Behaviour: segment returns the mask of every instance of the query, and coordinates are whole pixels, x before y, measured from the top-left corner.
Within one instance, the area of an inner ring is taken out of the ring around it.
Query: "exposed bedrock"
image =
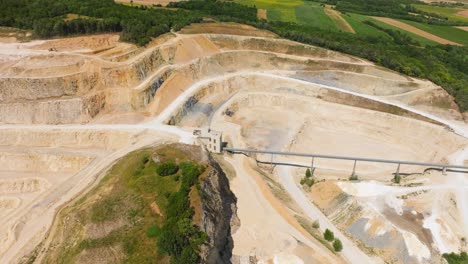
[[[233,245],[233,241],[231,235],[231,227],[236,225],[238,221],[236,213],[237,209],[236,204],[236,198],[230,189],[228,179],[218,163],[211,157],[209,157],[209,165],[213,168],[201,182],[200,184],[202,204],[202,229],[208,235],[209,239],[208,243],[202,247],[201,254],[203,263],[231,263]]]

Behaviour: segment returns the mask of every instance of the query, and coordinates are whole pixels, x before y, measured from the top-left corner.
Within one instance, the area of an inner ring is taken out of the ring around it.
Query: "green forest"
[[[9,26],[24,29],[33,29],[36,35],[43,38],[100,32],[120,32],[122,40],[144,45],[153,38],[171,30],[177,30],[191,23],[199,22],[206,16],[222,21],[230,21],[243,23],[274,32],[281,37],[338,51],[364,58],[390,69],[415,77],[428,79],[441,86],[453,96],[462,111],[468,111],[468,47],[444,45],[424,46],[416,41],[409,41],[407,35],[388,29],[383,29],[371,22],[368,25],[382,32],[385,36],[370,36],[339,32],[288,22],[258,20],[256,16],[256,8],[233,3],[213,0],[195,0],[170,4],[171,9],[144,7],[134,7],[117,4],[110,0],[3,0],[0,4],[0,26]],[[354,11],[360,13],[383,14],[392,17],[406,14],[411,5],[404,5],[406,0],[378,1],[388,3],[374,9],[365,8],[372,0],[345,0],[336,3],[337,9]],[[71,13],[87,17],[67,21],[63,20],[65,16]],[[449,23],[442,17],[432,16],[428,18],[434,23]]]

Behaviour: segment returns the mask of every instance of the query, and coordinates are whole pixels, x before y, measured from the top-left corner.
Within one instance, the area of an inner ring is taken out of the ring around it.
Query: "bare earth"
[[[456,14],[463,17],[468,17],[468,10],[464,10],[459,12]]]
[[[267,17],[267,10],[265,9],[258,9],[257,12],[257,18],[260,19],[265,19],[266,21]]]
[[[441,44],[446,44],[462,46],[461,44],[448,40],[442,38],[434,35],[402,22],[398,21],[394,19],[383,17],[373,17],[373,18],[388,24],[402,29],[411,32],[427,39],[432,40]]]
[[[457,26],[457,28],[467,31],[468,31],[468,26]]]
[[[344,19],[342,17],[340,12],[334,9],[329,5],[325,5],[327,6],[324,9],[325,13],[334,21],[335,21],[340,29],[345,32],[355,33],[355,31],[348,22]]]

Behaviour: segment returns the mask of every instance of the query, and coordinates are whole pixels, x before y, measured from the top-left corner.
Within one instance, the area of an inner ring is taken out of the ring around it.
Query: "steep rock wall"
[[[211,157],[209,157],[209,165],[213,168],[205,178],[201,181],[200,185],[202,204],[202,230],[208,235],[209,239],[208,244],[203,246],[201,252],[202,263],[229,263],[232,255],[233,243],[231,235],[231,226],[238,221],[236,213],[237,209],[236,204],[236,198],[230,189],[228,179],[218,163]]]

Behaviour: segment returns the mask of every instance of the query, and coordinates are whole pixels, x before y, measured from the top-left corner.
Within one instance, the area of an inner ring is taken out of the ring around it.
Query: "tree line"
[[[144,7],[134,7],[117,4],[111,0],[1,0],[0,5],[0,26],[7,26],[25,29],[33,29],[37,37],[48,38],[55,36],[62,36],[97,33],[102,32],[122,32],[121,39],[143,45],[149,42],[152,37],[156,37],[173,29],[177,30],[191,23],[201,21],[202,17],[201,12],[196,11],[159,9]],[[65,19],[68,13],[87,17],[70,20]]]

